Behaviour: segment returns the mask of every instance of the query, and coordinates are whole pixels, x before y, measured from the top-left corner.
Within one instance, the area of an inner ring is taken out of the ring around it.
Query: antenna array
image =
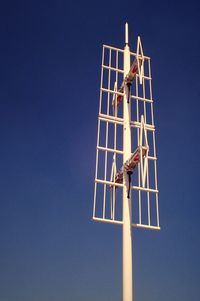
[[[138,37],[137,46],[137,53],[130,52],[130,58],[131,64],[129,73],[125,74],[123,65],[124,57],[124,50],[103,44],[101,73],[100,96],[98,123],[95,182],[93,214],[93,220],[118,224],[123,224],[122,210],[123,194],[122,190],[123,186],[123,173],[129,171],[132,175],[132,179],[130,185],[132,205],[132,226],[153,229],[160,229],[159,222],[158,193],[157,179],[155,131],[153,108],[151,67],[150,57],[144,55],[140,37]],[[128,101],[130,102],[131,151],[131,156],[128,162],[123,162],[124,147],[123,142],[124,119],[123,112],[125,89],[127,85],[129,89]]]

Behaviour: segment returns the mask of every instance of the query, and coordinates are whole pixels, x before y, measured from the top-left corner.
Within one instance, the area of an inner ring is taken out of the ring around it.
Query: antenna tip
[[[126,22],[125,25],[125,44],[128,45],[128,22]]]

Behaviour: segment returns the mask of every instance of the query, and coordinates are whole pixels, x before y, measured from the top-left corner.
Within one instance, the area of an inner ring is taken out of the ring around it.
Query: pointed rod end
[[[128,24],[126,21],[125,26],[125,45],[128,45]]]

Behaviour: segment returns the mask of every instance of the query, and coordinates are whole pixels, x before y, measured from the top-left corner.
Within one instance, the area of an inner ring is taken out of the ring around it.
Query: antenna
[[[97,140],[95,182],[94,191],[93,220],[103,222],[122,225],[122,283],[123,301],[133,301],[132,245],[132,227],[154,230],[160,230],[159,219],[157,172],[157,163],[154,118],[153,110],[152,83],[150,57],[144,55],[142,45],[141,38],[138,36],[137,43],[136,52],[131,52],[128,43],[128,25],[126,22],[125,27],[125,48],[121,49],[103,44],[99,108]]]

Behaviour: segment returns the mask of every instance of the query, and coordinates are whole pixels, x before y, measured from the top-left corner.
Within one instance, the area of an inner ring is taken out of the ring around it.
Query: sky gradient
[[[0,16],[0,167],[0,301],[101,301],[121,301],[121,227],[91,222],[92,210],[97,122],[102,44],[124,48],[124,23],[129,22],[129,37],[131,49],[135,51],[137,34],[141,36],[144,53],[152,58],[153,95],[157,136],[158,178],[161,231],[133,230],[134,300],[147,301],[199,301],[200,289],[199,283],[200,275],[200,222],[199,173],[200,131],[199,122],[200,100],[200,55],[200,5],[198,1],[105,1],[36,1],[8,1],[1,4]]]

